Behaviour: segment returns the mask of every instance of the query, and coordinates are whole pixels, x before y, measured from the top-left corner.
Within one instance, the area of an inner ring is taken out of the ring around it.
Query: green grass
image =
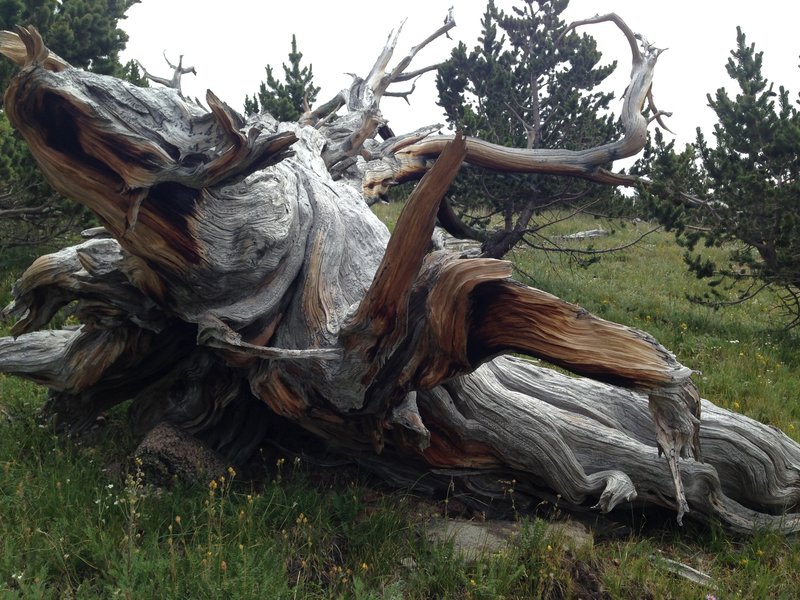
[[[64,439],[37,422],[36,413],[45,396],[40,387],[0,374],[0,597],[5,598],[481,598],[594,597],[602,589],[609,598],[742,598],[794,598],[800,582],[800,544],[765,531],[747,539],[733,538],[713,527],[654,523],[626,537],[597,541],[593,547],[567,551],[547,531],[543,521],[523,519],[522,532],[508,550],[468,562],[456,554],[450,544],[428,542],[424,534],[427,514],[443,509],[440,503],[425,503],[401,491],[387,494],[347,471],[322,476],[312,466],[265,454],[269,477],[261,483],[246,482],[231,473],[223,480],[156,490],[144,484],[137,466],[127,458],[136,444],[126,427],[124,406],[112,412],[105,428],[85,439]],[[797,440],[800,423],[800,352],[796,334],[783,332],[771,298],[718,311],[689,303],[684,295],[701,292],[703,284],[687,273],[670,235],[659,232],[646,237],[639,245],[584,269],[525,251],[514,253],[520,279],[579,304],[603,317],[646,330],[672,349],[683,363],[702,372],[697,378],[703,395],[724,406],[781,428]],[[714,586],[708,589],[673,575],[658,557],[684,562],[714,577]],[[597,247],[622,245],[635,238],[647,226],[630,224],[592,243]],[[23,266],[21,260],[0,270],[0,291],[4,303],[11,283]],[[560,225],[563,233],[611,225],[588,220]],[[391,224],[397,216],[396,205],[376,207],[376,212]]]

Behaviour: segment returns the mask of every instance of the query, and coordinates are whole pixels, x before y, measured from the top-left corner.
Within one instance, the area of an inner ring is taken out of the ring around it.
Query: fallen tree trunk
[[[742,531],[770,525],[790,533],[800,529],[800,518],[791,511],[800,496],[800,446],[773,429],[700,401],[687,368],[647,333],[596,318],[579,307],[513,281],[509,263],[428,250],[443,195],[464,160],[490,168],[549,173],[625,185],[631,179],[602,170],[601,165],[641,150],[647,125],[642,113],[658,51],[641,53],[630,31],[612,15],[631,43],[634,70],[623,113],[625,135],[617,142],[586,151],[512,151],[456,136],[428,139],[428,130],[378,143],[373,138],[386,127],[377,105],[392,83],[407,80],[406,68],[420,47],[453,26],[451,20],[387,73],[396,39],[392,37],[368,76],[295,124],[278,123],[265,114],[245,120],[209,92],[207,109],[184,101],[174,90],[136,88],[117,80],[79,71],[50,56],[33,28],[0,36],[0,49],[23,67],[6,94],[6,113],[27,141],[46,176],[59,191],[94,210],[107,235],[38,259],[17,283],[8,313],[19,317],[9,338],[0,339],[0,370],[27,377],[51,388],[50,408],[65,430],[78,431],[109,407],[132,398],[130,421],[141,434],[166,421],[205,440],[233,461],[244,461],[262,441],[270,419],[286,418],[394,482],[442,492],[455,481],[479,502],[505,495],[512,480],[517,504],[559,494],[568,506],[593,505],[604,511],[635,501],[672,508]],[[421,177],[391,236],[364,203],[398,181]],[[516,358],[496,358],[511,351],[539,357],[596,380],[568,378]],[[58,310],[72,301],[81,326],[73,330],[41,331]],[[352,112],[335,120],[329,113],[347,105]]]

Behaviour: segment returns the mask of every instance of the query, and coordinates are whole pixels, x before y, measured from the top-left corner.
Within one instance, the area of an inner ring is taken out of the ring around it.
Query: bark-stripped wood
[[[428,70],[406,71],[419,49],[454,26],[452,19],[390,69],[396,36],[391,37],[368,76],[294,124],[279,124],[266,114],[244,119],[208,92],[209,113],[169,89],[139,89],[111,78],[81,72],[52,57],[33,28],[0,35],[0,50],[22,67],[6,93],[6,110],[53,186],[96,212],[108,234],[36,260],[16,285],[6,314],[19,317],[10,337],[0,339],[0,370],[27,377],[51,388],[48,406],[64,429],[78,431],[107,407],[132,398],[131,422],[140,434],[166,421],[205,440],[233,461],[243,461],[261,443],[270,421],[288,419],[392,481],[433,493],[446,491],[453,482],[475,502],[491,502],[505,495],[504,481],[514,478],[517,507],[559,494],[567,507],[595,506],[604,512],[631,501],[665,506],[745,532],[768,524],[790,533],[800,530],[800,518],[792,511],[800,496],[800,446],[773,429],[699,400],[689,369],[646,333],[594,317],[579,307],[513,281],[509,263],[429,248],[442,197],[463,161],[488,168],[581,177],[625,185],[630,178],[604,171],[601,165],[642,150],[647,122],[642,113],[658,51],[640,52],[626,26],[614,16],[593,18],[616,22],[631,42],[634,69],[623,109],[624,136],[616,142],[583,151],[510,150],[459,136],[429,138],[432,128],[378,142],[375,135],[390,134],[378,105],[391,86]],[[422,176],[391,236],[365,204],[395,182]],[[567,378],[520,359],[498,356],[511,351],[539,357],[596,380]],[[41,331],[60,307],[73,302],[80,327],[62,331]],[[344,106],[351,112],[334,120],[330,115]]]
[[[647,100],[652,101],[651,89],[654,69],[661,50],[648,45],[641,51],[632,32],[617,15],[612,14],[598,17],[570,25],[564,33],[582,24],[610,21],[616,24],[628,39],[632,53],[631,80],[623,98],[623,106],[620,117],[624,135],[619,139],[597,147],[582,150],[540,149],[535,152],[529,150],[504,147],[477,139],[468,139],[466,162],[479,167],[496,170],[569,176],[611,185],[632,186],[638,182],[638,178],[609,171],[602,167],[616,160],[634,156],[642,150],[646,141],[648,121],[642,111]],[[363,176],[363,192],[366,199],[384,196],[392,185],[415,179],[429,168],[429,161],[440,153],[449,138],[441,137],[421,141],[394,152],[372,157]]]
[[[182,75],[190,73],[196,75],[196,71],[194,67],[183,67],[183,55],[179,55],[179,60],[177,65],[172,64],[167,57],[166,50],[163,54],[164,58],[168,65],[173,71],[172,77],[168,79],[153,75],[147,71],[142,63],[137,60],[136,62],[142,70],[145,77],[149,80],[169,88],[176,89],[180,94],[182,90],[181,83]]]

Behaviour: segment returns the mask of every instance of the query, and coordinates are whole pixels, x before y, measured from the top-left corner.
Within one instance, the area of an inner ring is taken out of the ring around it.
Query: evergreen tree
[[[105,74],[122,75],[124,68],[119,61],[119,54],[125,47],[128,37],[126,33],[118,27],[118,21],[124,18],[125,12],[140,0],[0,0],[0,29],[13,30],[16,25],[35,25],[50,49],[74,66]],[[9,80],[17,70],[10,61],[3,59],[0,63],[0,89],[5,90]]]
[[[139,0],[0,0],[0,29],[11,30],[18,25],[33,25],[38,29],[49,48],[74,66],[98,72],[127,78],[141,86],[142,78],[134,61],[122,66],[118,56],[124,48],[129,36],[117,26],[124,13]],[[75,228],[86,224],[89,214],[72,203],[63,202],[43,180],[25,145],[15,134],[2,111],[0,111],[0,248],[10,245],[57,241],[57,237]],[[0,91],[4,91],[17,69],[11,61],[0,57]]]
[[[714,128],[715,146],[710,145],[699,130],[695,144],[676,154],[673,146],[658,139],[642,169],[649,169],[655,186],[648,193],[662,222],[676,231],[678,241],[687,247],[686,260],[691,270],[711,283],[709,291],[701,300],[717,305],[747,300],[768,286],[778,290],[790,316],[790,326],[800,324],[800,165],[800,114],[785,87],[774,91],[774,86],[762,74],[763,57],[737,27],[737,44],[725,68],[740,90],[733,98],[723,87],[707,96],[709,105],[716,113],[718,121]],[[724,247],[727,251],[722,260],[712,258],[697,247],[700,241],[707,247]]]
[[[245,114],[250,115],[266,111],[279,121],[297,121],[303,113],[305,103],[310,107],[315,100],[320,88],[313,86],[313,66],[301,67],[301,62],[303,54],[297,51],[296,38],[293,34],[289,56],[289,65],[283,62],[284,82],[277,81],[271,66],[266,67],[267,80],[261,83],[258,92],[254,94],[252,98],[246,97],[244,106]]]
[[[598,66],[601,56],[592,37],[572,32],[555,44],[566,25],[561,16],[569,0],[524,0],[507,15],[490,0],[482,20],[482,33],[477,46],[470,52],[462,42],[454,49],[450,58],[440,69],[437,79],[439,101],[452,128],[497,144],[514,147],[580,149],[608,142],[618,132],[614,120],[605,112],[614,95],[596,91],[597,86],[614,70],[615,65]],[[449,200],[465,226],[460,234],[483,241],[483,255],[500,257],[522,239],[537,246],[541,243],[531,241],[547,223],[537,221],[537,215],[560,204],[585,205],[598,202],[613,192],[602,186],[555,177],[536,175],[490,175],[465,171],[454,184]],[[497,226],[497,215],[501,215],[502,225]]]

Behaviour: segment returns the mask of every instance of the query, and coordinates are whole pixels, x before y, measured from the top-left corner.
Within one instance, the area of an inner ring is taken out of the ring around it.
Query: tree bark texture
[[[603,511],[636,502],[666,507],[745,532],[768,525],[790,533],[800,529],[800,518],[793,511],[800,495],[800,446],[778,431],[700,400],[687,368],[647,333],[597,318],[579,307],[512,280],[509,263],[431,249],[431,237],[443,195],[464,161],[487,168],[578,177],[626,185],[631,179],[602,169],[613,159],[636,154],[644,144],[647,121],[642,115],[658,51],[639,47],[627,26],[612,15],[589,21],[613,20],[632,43],[633,72],[623,108],[624,136],[616,142],[584,151],[514,150],[456,136],[430,136],[431,128],[378,142],[376,134],[388,131],[378,105],[390,86],[426,70],[406,71],[416,52],[454,25],[452,19],[389,70],[397,35],[391,36],[369,75],[295,123],[278,123],[265,113],[246,120],[209,92],[206,108],[184,100],[175,89],[139,89],[118,80],[76,70],[50,54],[33,28],[0,35],[0,50],[22,67],[5,96],[5,109],[55,189],[92,209],[104,226],[99,236],[36,260],[17,283],[7,314],[18,317],[10,337],[0,339],[0,370],[32,379],[51,389],[49,407],[65,430],[79,431],[110,406],[131,399],[130,419],[141,435],[164,421],[202,438],[234,462],[245,460],[262,442],[270,420],[286,418],[395,483],[443,493],[454,482],[477,503],[503,497],[512,479],[518,506],[560,494],[566,507],[593,506]],[[391,184],[420,178],[391,236],[366,205]],[[43,330],[58,310],[72,302],[80,327]],[[539,357],[588,378],[567,377],[507,353]]]

